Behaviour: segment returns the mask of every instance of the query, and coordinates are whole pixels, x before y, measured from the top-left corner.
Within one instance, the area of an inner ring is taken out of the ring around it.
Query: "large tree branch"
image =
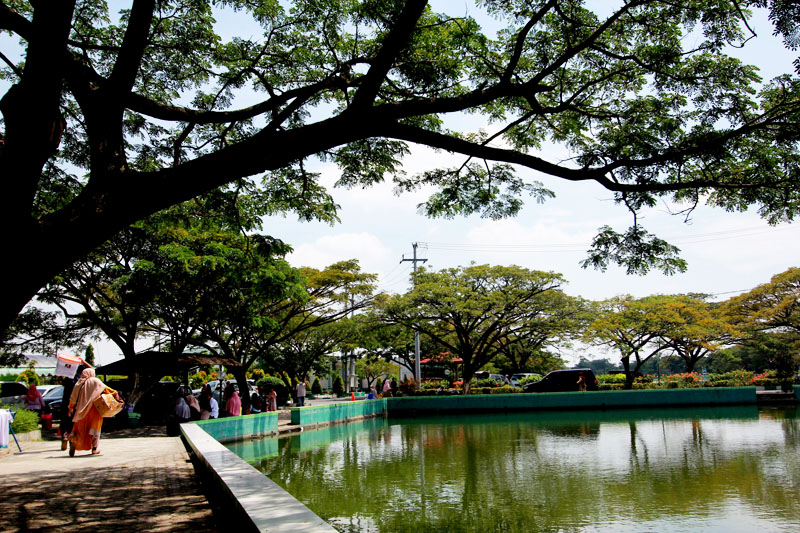
[[[155,8],[155,0],[134,0],[127,26],[121,47],[112,71],[109,77],[109,89],[114,96],[120,98],[132,91],[145,51]]]
[[[386,36],[380,48],[353,99],[350,109],[354,111],[370,106],[374,101],[383,82],[396,61],[397,56],[405,49],[427,4],[427,0],[407,0],[397,19],[393,21],[392,27]]]
[[[717,149],[723,143],[757,129],[757,125],[748,125],[720,136],[715,137],[702,144],[694,144],[686,148],[668,151],[649,158],[620,160],[601,167],[574,169],[554,164],[538,157],[513,150],[491,147],[413,126],[393,124],[380,128],[383,135],[394,138],[483,159],[520,165],[549,175],[570,181],[594,181],[608,190],[615,192],[672,192],[690,189],[715,188],[722,189],[740,189],[783,188],[797,184],[789,181],[778,184],[770,184],[727,181],[723,182],[712,179],[697,179],[680,182],[625,183],[616,181],[608,177],[609,172],[622,168],[643,168],[655,165],[681,161],[688,157]]]

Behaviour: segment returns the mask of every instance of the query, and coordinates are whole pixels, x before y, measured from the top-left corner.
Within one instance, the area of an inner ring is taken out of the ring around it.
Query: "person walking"
[[[306,390],[305,382],[302,380],[298,380],[296,387],[296,392],[298,407],[303,407],[305,402]]]
[[[74,377],[64,377],[62,381],[63,389],[60,411],[60,424],[59,428],[61,435],[61,450],[66,450],[69,443],[69,435],[73,427],[72,419],[69,413],[69,402],[76,383],[82,375],[83,370],[88,366],[82,363],[77,369]]]
[[[95,370],[87,367],[82,373],[71,394],[69,404],[68,414],[72,416],[73,426],[69,439],[69,454],[72,458],[77,450],[91,450],[92,456],[100,453],[98,448],[103,420],[103,416],[93,404],[102,394],[110,394],[119,402],[123,402],[117,391],[106,386],[102,381],[95,377]]]
[[[580,373],[576,384],[577,384],[577,390],[581,392],[585,392],[587,389],[587,385],[586,378],[584,374],[585,373]]]
[[[274,388],[270,388],[267,401],[268,401],[268,411],[272,412],[277,411],[277,394]]]

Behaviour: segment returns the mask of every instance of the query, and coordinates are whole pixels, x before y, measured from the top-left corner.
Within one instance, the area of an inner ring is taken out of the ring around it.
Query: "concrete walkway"
[[[38,532],[75,531],[159,531],[196,532],[217,531],[217,524],[181,440],[176,437],[167,437],[161,427],[146,427],[102,435],[100,443],[101,455],[92,456],[89,451],[79,451],[73,459],[60,449],[60,440],[21,442],[23,452],[19,454],[12,440],[14,453],[0,456],[0,532],[34,531]]]

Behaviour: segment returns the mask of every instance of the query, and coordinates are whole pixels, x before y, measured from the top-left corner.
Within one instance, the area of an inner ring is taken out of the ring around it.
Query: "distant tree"
[[[366,379],[368,388],[372,386],[379,378],[390,376],[397,372],[397,365],[389,362],[384,359],[374,356],[367,356],[357,359],[355,364],[356,372],[360,379]]]
[[[340,374],[336,373],[333,380],[332,391],[334,395],[341,396],[344,392],[344,383]]]
[[[573,339],[577,337],[585,327],[588,320],[587,305],[579,298],[572,297],[559,290],[549,290],[535,297],[540,312],[531,314],[523,319],[527,322],[524,328],[519,328],[520,333],[510,333],[508,337],[501,338],[497,344],[497,350],[510,364],[508,370],[510,374],[528,371],[541,372],[545,369],[560,368],[563,363],[554,353],[560,348],[570,346]]]
[[[791,381],[800,363],[800,268],[794,267],[772,277],[769,283],[762,284],[747,292],[732,298],[723,303],[723,310],[730,321],[740,330],[739,341],[765,357],[770,367],[776,369],[785,382]]]
[[[311,390],[312,394],[318,395],[322,394],[322,390],[321,383],[318,376],[315,376],[314,380],[311,386]]]
[[[656,307],[657,318],[664,329],[660,338],[672,352],[684,361],[686,372],[693,372],[698,361],[709,354],[732,342],[742,334],[731,325],[718,305],[706,302],[702,296],[690,295],[659,296],[660,305]]]
[[[84,353],[84,360],[91,366],[95,367],[95,358],[93,345],[89,344],[86,349]]]
[[[551,371],[563,368],[566,363],[558,354],[543,350],[537,349],[528,350],[523,354],[515,358],[510,358],[505,355],[509,350],[512,352],[519,352],[524,349],[522,343],[518,348],[513,345],[505,350],[501,350],[490,364],[494,366],[497,372],[507,376],[517,373],[535,373],[543,375]]]
[[[626,376],[625,389],[631,389],[636,376],[641,372],[642,367],[647,360],[665,350],[668,346],[660,339],[667,330],[668,325],[659,318],[658,313],[663,301],[658,297],[650,297],[635,299],[630,296],[620,296],[599,303],[597,312],[598,316],[588,327],[584,334],[584,340],[588,343],[613,349],[619,353],[620,361]]]
[[[463,379],[467,393],[474,373],[497,356],[499,343],[513,344],[524,338],[537,327],[536,317],[548,312],[546,292],[558,290],[564,282],[560,275],[548,272],[534,271],[515,266],[472,265],[433,272],[422,269],[413,274],[413,287],[408,293],[391,298],[382,309],[386,320],[420,332],[441,346],[441,351],[446,351],[463,360]]]
[[[614,370],[619,368],[616,364],[612,363],[608,358],[590,360],[583,357],[581,357],[578,363],[572,368],[590,368],[597,374],[607,374],[610,370]]]

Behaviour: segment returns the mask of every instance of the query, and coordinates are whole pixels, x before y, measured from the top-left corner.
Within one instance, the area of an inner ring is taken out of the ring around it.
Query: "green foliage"
[[[290,388],[285,381],[278,377],[268,375],[263,377],[256,382],[257,388],[267,394],[268,394],[270,389],[274,389],[277,395],[276,399],[279,406],[286,405],[291,394]]]
[[[518,386],[521,387],[530,383],[536,382],[542,379],[542,375],[531,375],[529,376],[525,376],[518,380]]]
[[[34,385],[38,386],[40,383],[39,377],[33,369],[34,368],[29,368],[24,371],[20,373],[18,377],[18,381],[23,381],[30,385]]]
[[[519,393],[523,390],[519,387],[513,387],[509,385],[503,385],[505,386],[483,387],[475,387],[470,390],[469,394],[473,395],[482,394],[510,394]]]
[[[311,390],[312,394],[318,395],[322,394],[322,390],[321,383],[318,376],[315,376],[315,378],[311,386]]]
[[[86,349],[83,358],[89,365],[93,367],[96,366],[95,359],[93,344],[89,344]]]
[[[17,411],[11,426],[15,433],[19,434],[31,432],[39,428],[39,414],[36,412],[23,409],[19,409],[19,406],[0,405],[0,408],[5,409],[12,409]]]
[[[602,374],[596,375],[599,384],[624,384],[626,377],[624,373],[615,373],[613,374]]]
[[[789,0],[646,2],[593,3],[477,1],[474,13],[485,10],[494,19],[488,31],[458,2],[438,2],[439,14],[423,2],[136,2],[120,15],[114,2],[55,3],[59,10],[43,20],[39,3],[15,1],[4,7],[10,42],[21,41],[22,57],[4,69],[4,164],[22,185],[6,187],[3,227],[12,228],[7,248],[41,266],[32,270],[23,262],[11,262],[0,328],[3,332],[37,289],[135,219],[231,183],[215,200],[222,202],[246,196],[246,211],[237,224],[248,233],[261,215],[293,212],[301,218],[335,222],[338,208],[319,175],[308,170],[309,160],[332,162],[341,170],[337,185],[357,188],[393,179],[399,190],[431,190],[421,209],[431,216],[480,215],[493,218],[516,214],[527,197],[541,202],[554,194],[529,176],[541,174],[571,182],[592,181],[607,189],[633,216],[633,227],[622,233],[603,226],[585,264],[603,269],[615,261],[637,274],[656,268],[671,274],[686,268],[675,248],[638,225],[638,212],[662,201],[694,205],[701,201],[733,212],[755,207],[771,224],[800,215],[797,130],[799,82],[789,71],[773,81],[762,81],[756,68],[726,54],[731,50],[750,46],[757,36],[745,34],[750,4],[768,5],[776,30],[790,47],[796,46],[797,11]],[[463,160],[405,177],[401,161],[412,143],[459,154]],[[218,21],[229,17],[259,30],[220,36]],[[475,114],[479,119],[454,126],[445,117]],[[211,262],[186,260],[186,269],[212,270]],[[553,157],[552,144],[573,155],[562,162]],[[180,264],[181,250],[162,250]],[[117,53],[124,35],[124,54]]]
[[[472,265],[465,267],[450,268],[435,272],[420,269],[414,275],[414,288],[406,294],[391,297],[381,308],[385,320],[419,331],[439,345],[439,349],[463,360],[463,376],[468,382],[477,370],[492,361],[498,354],[498,346],[514,344],[531,335],[545,334],[542,342],[550,337],[547,330],[552,324],[543,319],[553,307],[551,297],[565,281],[560,275],[550,272],[537,271],[515,266]]]
[[[336,373],[333,380],[332,391],[334,395],[339,396],[343,395],[345,389],[343,380],[340,374]]]
[[[207,383],[213,379],[205,370],[200,370],[189,377],[189,384],[192,389],[200,389]]]

